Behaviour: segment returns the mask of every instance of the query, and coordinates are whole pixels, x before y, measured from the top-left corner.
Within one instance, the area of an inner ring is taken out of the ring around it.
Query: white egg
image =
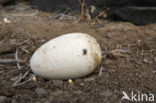
[[[30,66],[32,71],[36,74],[45,78],[50,79],[67,79],[71,78],[71,79],[83,77],[93,72],[101,62],[101,51],[100,47],[95,38],[87,34],[81,33],[69,33],[71,34],[66,34],[53,39],[42,45],[33,55],[30,61]]]

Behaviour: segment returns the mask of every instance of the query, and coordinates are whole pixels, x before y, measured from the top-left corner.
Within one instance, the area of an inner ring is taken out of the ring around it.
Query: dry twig
[[[100,78],[103,72],[103,69],[105,68],[101,67],[99,71],[98,79],[99,78]]]
[[[20,59],[0,59],[0,64],[14,64],[22,62]]]
[[[19,83],[16,85],[15,86],[23,85],[24,84],[28,82],[33,80],[33,78],[36,78],[36,75],[32,74],[30,78],[27,80],[23,82]]]
[[[80,1],[82,0],[79,0],[79,2],[81,6],[81,19],[84,20],[84,10],[85,4],[85,0],[83,0],[83,2]]]
[[[30,70],[29,70],[26,72],[25,73],[22,77],[22,73],[20,73],[19,78],[14,82],[12,86],[17,86],[21,81],[23,79],[29,74]]]
[[[18,50],[17,48],[15,55],[15,59],[18,60],[19,59],[18,56]],[[17,62],[17,65],[18,69],[21,69],[19,62]]]
[[[28,39],[22,42],[16,43],[12,43],[15,45],[19,46],[24,44],[28,42],[30,40]]]

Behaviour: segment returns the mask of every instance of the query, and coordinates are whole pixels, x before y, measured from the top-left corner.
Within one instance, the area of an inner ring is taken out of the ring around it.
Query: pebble
[[[79,90],[77,91],[72,92],[77,95],[79,95],[83,94],[82,91]]]
[[[63,85],[63,81],[61,80],[53,80],[53,84],[57,86],[62,85]]]
[[[13,100],[12,99],[11,103],[19,103],[17,101]]]
[[[130,50],[130,47],[123,47],[122,50]]]
[[[143,58],[143,63],[146,64],[150,64],[150,61],[149,60],[145,58],[144,60]]]
[[[47,90],[46,90],[42,88],[37,88],[35,91],[38,96],[41,97],[46,97],[48,94]]]
[[[52,95],[58,96],[59,95],[64,94],[64,92],[60,90],[57,90],[53,92]]]
[[[112,38],[112,35],[108,33],[106,36],[106,38]]]
[[[109,91],[109,90],[105,90],[107,91],[104,91],[104,96],[108,97],[112,96],[112,92]]]
[[[101,23],[97,25],[96,29],[102,28],[104,25],[104,23]]]
[[[5,103],[6,102],[7,98],[6,96],[0,96],[0,103]]]
[[[87,78],[83,80],[86,82],[95,82],[96,81],[95,78],[91,77],[92,78]]]
[[[47,100],[48,101],[43,102],[46,103],[51,103],[51,102]]]
[[[82,87],[86,85],[84,83],[80,83],[80,87],[81,85]]]
[[[154,62],[156,63],[156,58],[154,58]]]
[[[8,41],[12,44],[15,44],[17,42],[16,39],[11,39]]]

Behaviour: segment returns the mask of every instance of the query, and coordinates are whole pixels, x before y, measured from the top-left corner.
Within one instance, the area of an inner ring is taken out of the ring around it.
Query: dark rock
[[[0,0],[0,4],[3,4],[11,0]]]
[[[30,4],[33,5],[37,6],[40,10],[48,11],[52,12],[57,11],[62,11],[67,10],[70,6],[72,10],[73,9],[78,9],[80,6],[78,0],[30,0]]]
[[[40,97],[43,98],[41,97],[46,97],[48,95],[48,91],[42,88],[37,88],[35,91],[39,98]]]
[[[15,0],[0,0],[0,5],[4,5],[5,7],[5,5],[14,4],[15,2]]]
[[[117,18],[125,21],[129,21],[135,24],[141,25],[148,24],[154,22],[152,23],[156,22],[156,7],[136,7],[130,6],[130,7],[114,8],[111,9],[108,14],[110,16],[108,17],[113,17],[114,19]]]

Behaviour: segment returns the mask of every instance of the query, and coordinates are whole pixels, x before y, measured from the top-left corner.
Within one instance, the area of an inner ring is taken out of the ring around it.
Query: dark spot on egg
[[[83,55],[87,55],[87,49],[83,49]]]

